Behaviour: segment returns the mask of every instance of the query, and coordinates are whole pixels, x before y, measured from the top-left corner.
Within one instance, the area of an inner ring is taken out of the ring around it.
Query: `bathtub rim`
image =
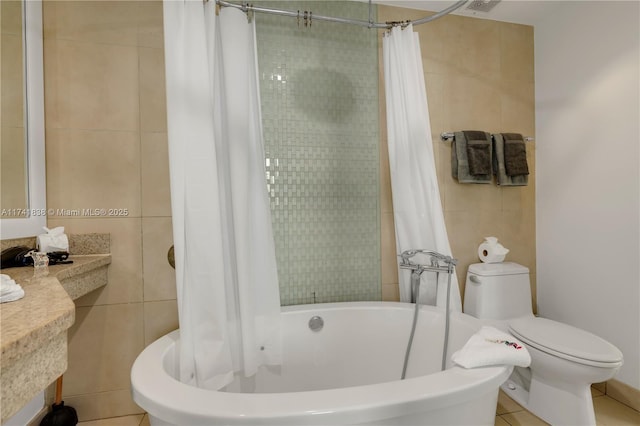
[[[212,391],[183,384],[166,373],[163,366],[163,358],[179,338],[179,329],[160,338],[145,348],[135,361],[131,371],[131,388],[134,401],[152,416],[177,424],[201,424],[215,417],[217,421],[226,424],[302,424],[356,423],[402,416],[410,413],[452,406],[474,399],[487,392],[498,392],[499,385],[509,378],[512,366],[497,366],[469,369],[454,366],[444,371],[404,380],[341,388],[298,392],[248,394]],[[282,312],[317,312],[330,309],[371,308],[413,308],[410,304],[395,302],[344,302],[310,305],[283,306]],[[215,393],[215,410],[212,409],[212,393]]]

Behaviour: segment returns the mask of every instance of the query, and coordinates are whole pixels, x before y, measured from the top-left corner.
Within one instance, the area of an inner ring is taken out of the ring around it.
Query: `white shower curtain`
[[[247,377],[254,374],[261,365],[279,364],[281,360],[280,309],[275,253],[265,176],[255,36],[255,23],[249,24],[245,15],[240,10],[225,8],[216,17],[215,2],[198,0],[164,0],[164,27],[171,196],[180,333],[180,380],[186,384],[217,390],[233,380],[234,372]]]
[[[388,141],[397,252],[400,253],[408,249],[427,249],[451,256],[451,251],[444,219],[436,173],[430,122],[418,33],[409,25],[403,30],[396,26],[383,38],[383,50]],[[446,306],[446,296],[447,274],[441,274],[436,287],[435,273],[426,272],[421,275],[420,302]],[[411,301],[410,271],[399,269],[401,301]],[[451,309],[461,311],[460,295],[456,275],[453,273],[451,288]],[[428,262],[428,258],[421,259],[419,254],[412,260]]]

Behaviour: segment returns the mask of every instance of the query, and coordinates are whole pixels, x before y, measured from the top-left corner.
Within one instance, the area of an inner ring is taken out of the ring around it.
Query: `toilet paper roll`
[[[480,244],[478,248],[478,256],[480,260],[484,263],[499,263],[504,261],[506,254],[503,247],[499,247],[494,244],[485,243]]]
[[[69,250],[69,245],[68,236],[64,232],[64,227],[58,227],[51,229],[45,227],[43,228],[48,232],[45,234],[38,235],[36,241],[39,251],[45,253],[61,251],[68,252]]]

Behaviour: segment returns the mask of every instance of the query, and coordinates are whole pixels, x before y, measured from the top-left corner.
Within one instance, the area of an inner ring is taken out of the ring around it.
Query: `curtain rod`
[[[356,25],[363,27],[379,29],[389,29],[395,26],[400,26],[405,27],[410,24],[417,25],[423,24],[437,19],[450,13],[464,5],[469,0],[460,0],[439,12],[427,17],[416,20],[397,21],[381,23],[373,22],[371,15],[372,1],[369,0],[369,21],[327,16],[314,14],[309,11],[293,11],[257,6],[244,2],[240,4],[231,2],[224,0],[215,0],[216,4],[222,7],[233,7],[249,14],[257,12],[297,18],[298,20],[303,19],[305,26],[310,26],[313,20]]]

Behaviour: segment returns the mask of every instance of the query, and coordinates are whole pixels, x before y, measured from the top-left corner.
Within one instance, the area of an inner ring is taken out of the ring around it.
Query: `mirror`
[[[25,217],[27,205],[26,162],[26,150],[24,122],[24,80],[23,51],[23,16],[21,2],[17,1],[5,1],[0,4],[0,14],[2,18],[0,23],[1,51],[1,90],[0,97],[1,116],[0,177],[0,206],[3,210],[2,218]]]
[[[44,129],[44,110],[42,36],[42,8],[41,1],[27,0],[1,0],[0,5],[0,66],[1,70],[0,79],[0,213],[0,238],[5,239],[32,236],[42,233],[42,228],[46,223]]]

